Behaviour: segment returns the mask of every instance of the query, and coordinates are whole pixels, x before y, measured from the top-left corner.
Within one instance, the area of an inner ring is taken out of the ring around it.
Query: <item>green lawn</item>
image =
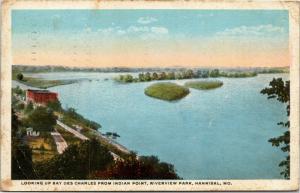
[[[41,132],[40,136],[38,137],[27,137],[26,142],[27,140],[27,143],[32,150],[32,156],[33,162],[37,162],[50,159],[54,156],[58,154],[57,152],[57,148],[54,140],[50,133],[51,132]]]
[[[145,94],[148,96],[159,99],[170,101],[177,100],[182,98],[189,94],[189,89],[185,87],[178,85],[174,83],[166,82],[162,82],[164,83],[156,83],[151,85],[145,89]]]
[[[201,90],[205,90],[214,89],[222,86],[223,84],[223,82],[219,81],[189,81],[185,83],[185,86],[191,88]]]

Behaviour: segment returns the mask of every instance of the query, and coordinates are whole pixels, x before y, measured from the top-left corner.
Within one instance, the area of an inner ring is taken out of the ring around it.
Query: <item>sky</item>
[[[12,10],[12,40],[13,64],[26,65],[49,65],[101,67],[225,67],[270,67],[289,66],[290,60],[288,47],[289,33],[288,10],[171,10],[150,10],[133,10]]]

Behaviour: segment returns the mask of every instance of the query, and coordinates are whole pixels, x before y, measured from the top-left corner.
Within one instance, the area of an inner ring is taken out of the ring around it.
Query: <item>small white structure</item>
[[[40,132],[38,131],[33,131],[33,128],[27,128],[26,131],[27,136],[31,136],[36,137],[40,135]]]
[[[63,153],[68,146],[66,142],[59,132],[51,132],[51,134],[56,144],[58,153],[61,154]]]

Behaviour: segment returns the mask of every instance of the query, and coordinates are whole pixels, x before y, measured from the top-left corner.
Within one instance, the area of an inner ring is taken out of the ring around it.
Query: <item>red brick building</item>
[[[47,104],[48,102],[57,101],[58,99],[58,94],[53,92],[51,92],[47,90],[32,90],[28,89],[26,92],[26,101],[27,103],[31,102],[41,104]]]

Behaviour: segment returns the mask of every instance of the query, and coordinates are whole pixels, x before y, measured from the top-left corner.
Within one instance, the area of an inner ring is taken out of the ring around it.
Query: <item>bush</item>
[[[57,117],[52,113],[54,112],[46,109],[48,108],[42,107],[37,107],[37,108],[33,110],[33,111],[28,117],[28,123],[34,130],[43,131],[52,131],[54,126],[56,123],[56,119]]]
[[[124,160],[119,160],[113,165],[112,165],[104,171],[98,171],[92,174],[91,178],[100,179],[180,179],[176,173],[173,165],[164,162],[160,162],[158,158],[154,156],[141,156],[138,160],[135,154],[131,154],[129,157]]]
[[[90,139],[92,140],[81,142],[83,143],[69,145],[63,154],[56,156],[50,160],[38,163],[37,162],[37,167],[39,179],[87,179],[90,174],[97,171],[105,170],[109,165],[113,164],[113,158],[107,148],[101,145],[99,141],[95,139]]]
[[[21,81],[22,81],[24,77],[22,73],[18,73],[17,75],[17,79]]]

